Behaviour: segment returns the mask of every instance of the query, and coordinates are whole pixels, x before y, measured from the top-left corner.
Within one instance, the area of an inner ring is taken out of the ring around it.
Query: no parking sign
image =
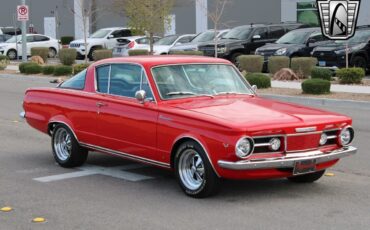
[[[29,9],[27,5],[18,5],[17,8],[18,21],[28,21],[29,19]]]

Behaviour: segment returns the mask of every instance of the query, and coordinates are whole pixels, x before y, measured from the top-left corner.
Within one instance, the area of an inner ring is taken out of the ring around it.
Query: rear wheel
[[[288,177],[288,180],[292,182],[299,183],[312,183],[318,180],[324,175],[325,171],[325,170],[321,171],[320,171],[308,174],[300,175],[298,176]]]
[[[48,56],[50,58],[55,58],[57,53],[56,49],[55,49],[51,47],[50,49],[49,47],[49,51]]]
[[[88,151],[84,148],[79,145],[76,139],[71,131],[67,126],[60,124],[55,127],[53,131],[52,140],[52,148],[54,157],[56,161],[60,166],[68,168],[81,166],[86,160],[88,155]]]
[[[203,198],[212,195],[218,191],[219,185],[219,179],[215,173],[204,151],[199,144],[193,141],[187,141],[180,146],[177,151],[175,158],[175,169],[177,178],[180,186],[186,195],[196,198]]]
[[[96,51],[97,50],[99,49],[95,47],[92,47],[90,50],[89,54],[88,55],[89,60],[91,61],[95,61]]]
[[[14,60],[17,59],[17,51],[12,49],[13,50],[9,50],[7,53],[7,55],[10,60]]]

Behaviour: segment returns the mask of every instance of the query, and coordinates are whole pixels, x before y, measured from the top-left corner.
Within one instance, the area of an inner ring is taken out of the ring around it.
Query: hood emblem
[[[297,128],[295,129],[297,133],[300,133],[313,132],[317,130],[317,127],[307,127],[303,128]]]

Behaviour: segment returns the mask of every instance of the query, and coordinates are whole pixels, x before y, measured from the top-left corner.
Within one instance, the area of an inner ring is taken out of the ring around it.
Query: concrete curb
[[[329,106],[347,108],[351,109],[355,109],[370,110],[370,102],[365,101],[343,100],[329,99],[323,98],[301,97],[290,96],[282,95],[262,94],[259,96],[261,96],[265,98],[273,99],[305,105],[310,106]]]

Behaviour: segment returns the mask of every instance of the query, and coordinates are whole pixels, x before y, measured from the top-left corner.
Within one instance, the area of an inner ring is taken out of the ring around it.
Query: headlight
[[[353,141],[354,135],[354,131],[352,127],[347,127],[343,129],[342,130],[339,136],[339,141],[342,146],[344,146],[348,145]]]
[[[328,139],[328,137],[326,133],[322,133],[319,143],[321,146],[325,145],[327,143]]]
[[[269,150],[278,151],[280,149],[281,143],[280,139],[278,138],[272,138],[269,143],[270,144],[269,148],[271,149]]]
[[[287,51],[287,48],[282,48],[278,50],[275,52],[275,55],[285,55]]]
[[[346,49],[342,49],[342,50],[333,51],[338,55],[342,55],[346,53]],[[351,51],[351,49],[349,49],[349,54]]]
[[[235,153],[238,157],[242,158],[246,158],[248,156],[253,152],[254,146],[254,141],[250,138],[246,137],[242,137],[244,138],[239,139],[236,145]]]
[[[218,53],[225,53],[226,51],[226,47],[218,47],[217,50]]]

